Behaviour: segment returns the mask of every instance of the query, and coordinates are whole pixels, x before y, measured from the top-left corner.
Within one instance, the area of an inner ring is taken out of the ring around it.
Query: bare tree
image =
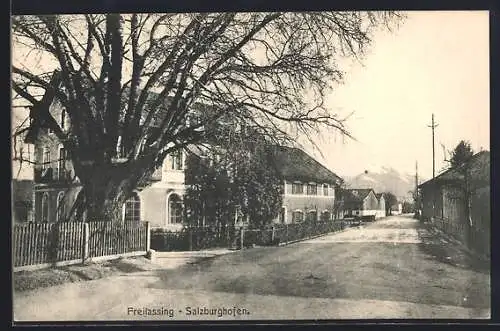
[[[26,49],[28,62],[38,57],[47,66],[43,72],[14,61],[12,85],[15,94],[30,104],[34,123],[44,122],[57,136],[67,150],[82,188],[75,202],[77,219],[86,211],[89,218],[112,219],[130,193],[160,165],[167,154],[191,143],[203,141],[209,133],[204,130],[206,124],[215,121],[223,114],[248,125],[279,142],[294,141],[293,132],[309,135],[321,127],[328,127],[349,135],[340,115],[331,113],[323,104],[323,96],[334,84],[343,82],[343,74],[337,63],[340,57],[360,57],[370,42],[373,31],[380,26],[388,28],[402,16],[392,12],[323,12],[289,13],[274,12],[270,13],[106,14],[47,16],[19,16],[12,19],[13,47]],[[49,105],[55,97],[68,114],[71,125],[68,130],[63,130],[49,113]],[[189,115],[196,104],[206,105],[211,112],[206,111],[202,121],[187,122]],[[125,156],[119,163],[116,158],[117,144],[125,151]]]

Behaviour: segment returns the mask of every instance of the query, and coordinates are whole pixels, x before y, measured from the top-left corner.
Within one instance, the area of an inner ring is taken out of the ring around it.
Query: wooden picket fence
[[[61,264],[83,263],[89,259],[139,252],[144,253],[149,250],[149,222],[127,222],[123,223],[97,222],[89,222],[83,223],[69,222],[67,223],[34,223],[16,224],[13,228],[13,261],[14,271]]]
[[[216,226],[204,226],[200,227],[194,226],[184,228],[180,231],[174,231],[162,229],[153,229],[151,236],[151,248],[158,251],[189,251],[213,248],[224,248],[239,249],[244,247],[277,245],[284,244],[342,230],[350,226],[355,226],[342,220],[330,221],[308,222],[288,224],[274,224],[261,229],[250,229],[245,226],[241,226],[235,227],[234,225]]]

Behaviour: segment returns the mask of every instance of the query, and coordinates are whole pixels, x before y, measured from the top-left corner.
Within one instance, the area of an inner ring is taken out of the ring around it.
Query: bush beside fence
[[[214,226],[186,227],[179,231],[173,231],[160,228],[156,229],[152,229],[151,236],[151,248],[160,251],[182,251],[199,250],[211,248],[231,247],[236,246],[236,238],[240,230],[232,225],[220,225]]]
[[[17,224],[13,226],[13,267],[17,268],[37,265],[54,264],[60,262],[83,262],[88,259],[100,257],[148,250],[149,228],[149,223],[128,222],[121,224],[114,224],[107,222],[93,222],[83,223],[69,222],[67,223],[37,223]]]
[[[151,248],[158,251],[175,251],[198,250],[210,248],[229,248],[238,249],[242,247],[277,245],[304,239],[323,234],[339,231],[350,225],[346,222],[340,221],[326,221],[322,222],[310,222],[287,224],[275,224],[262,229],[250,229],[246,227],[222,226],[187,227],[178,232],[161,229],[153,229],[151,235]]]

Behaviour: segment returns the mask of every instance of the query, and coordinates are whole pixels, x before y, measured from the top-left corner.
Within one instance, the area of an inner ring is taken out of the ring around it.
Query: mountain
[[[397,196],[401,200],[405,200],[410,199],[411,195],[409,192],[415,190],[415,176],[411,174],[403,174],[391,167],[383,167],[373,170],[366,170],[365,172],[353,177],[343,177],[348,187],[353,188],[373,188],[377,193],[384,192],[391,192]]]

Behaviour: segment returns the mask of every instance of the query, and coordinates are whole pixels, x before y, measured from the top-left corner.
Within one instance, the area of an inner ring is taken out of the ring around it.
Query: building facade
[[[472,156],[469,160],[459,167],[450,169],[423,183],[418,186],[421,203],[421,217],[424,221],[441,222],[446,230],[464,242],[476,248],[484,253],[489,254],[491,212],[490,199],[490,153],[485,150]]]
[[[323,220],[330,220],[334,218],[336,189],[343,180],[299,148],[276,147],[274,157],[284,190],[282,210],[273,222],[282,223],[300,222],[308,219]],[[71,163],[63,146],[54,133],[42,123],[32,126],[25,141],[34,145],[35,164],[34,168],[33,211],[35,222],[57,222],[66,219],[81,187]],[[186,158],[191,157],[199,157],[199,151],[196,146],[190,145],[184,149],[166,157],[160,169],[156,170],[151,177],[148,185],[138,188],[123,206],[122,217],[124,221],[149,221],[151,226],[177,230],[183,227],[183,197],[186,191]],[[70,124],[62,106],[55,100],[50,104],[49,112],[63,130],[67,130]]]
[[[301,222],[305,220],[332,220],[338,217],[338,211],[336,207],[336,193],[343,181],[340,177],[325,167],[301,149],[286,147],[277,147],[274,160],[284,186],[283,205],[279,218],[274,222],[285,223],[292,223]]]
[[[375,216],[378,219],[386,216],[386,206],[385,197],[383,193],[376,193],[376,195],[378,202],[378,209]]]
[[[380,200],[373,189],[367,188],[369,189],[344,189],[342,192],[342,197],[344,204],[344,213],[345,217],[358,217],[376,219],[385,216],[385,200],[382,195]],[[383,202],[383,205],[380,203]]]

